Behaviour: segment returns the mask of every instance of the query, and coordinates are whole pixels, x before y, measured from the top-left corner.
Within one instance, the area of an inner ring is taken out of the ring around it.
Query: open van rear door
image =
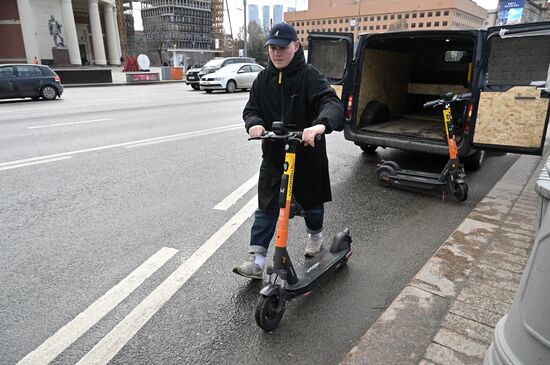
[[[487,30],[483,56],[483,82],[480,94],[473,140],[473,145],[479,149],[538,155],[542,154],[548,124],[550,84],[550,22],[509,26],[493,27]]]
[[[307,62],[314,66],[315,68],[326,76],[340,99],[346,96],[349,92],[346,80],[349,79],[351,71],[351,65],[353,58],[353,33],[334,33],[312,32],[308,38],[308,55]]]

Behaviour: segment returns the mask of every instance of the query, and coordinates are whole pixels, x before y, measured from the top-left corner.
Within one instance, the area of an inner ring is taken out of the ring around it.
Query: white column
[[[88,4],[89,6],[89,16],[92,35],[92,39],[93,43],[95,64],[100,65],[107,65],[105,54],[105,50],[103,41],[103,37],[99,12],[98,5],[98,0],[89,0]]]
[[[78,43],[78,39],[71,0],[62,0],[63,24],[64,32],[64,38],[65,44],[69,52],[69,56],[71,64],[77,65],[81,65],[81,57],[79,48]]]
[[[117,20],[117,16],[118,12],[116,10],[114,13],[113,11],[114,25],[115,23],[116,40],[118,57],[119,61],[122,56],[122,51],[120,37],[119,29]]]
[[[118,48],[117,43],[116,30],[114,20],[114,6],[109,3],[104,3],[104,18],[106,29],[106,35],[107,39],[109,60],[109,64],[116,65],[120,65],[120,56],[117,57],[118,54],[117,49]]]
[[[23,39],[26,56],[27,63],[33,63],[36,56],[39,61],[41,59],[38,46],[37,40],[37,36],[35,30],[35,23],[33,14],[31,9],[29,0],[17,0],[17,3]]]

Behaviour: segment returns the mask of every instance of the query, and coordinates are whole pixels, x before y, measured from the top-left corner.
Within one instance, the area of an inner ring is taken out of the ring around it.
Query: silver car
[[[233,92],[237,89],[245,90],[250,89],[259,72],[265,68],[255,63],[246,63],[242,64],[231,64],[222,68],[215,72],[203,76],[200,81],[200,88],[210,94],[214,90],[224,90],[229,93]]]

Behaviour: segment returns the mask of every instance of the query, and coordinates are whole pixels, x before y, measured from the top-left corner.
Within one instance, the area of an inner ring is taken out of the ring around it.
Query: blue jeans
[[[279,214],[279,210],[278,199],[274,198],[270,203],[266,210],[257,209],[255,212],[255,219],[251,229],[251,238],[249,250],[249,253],[258,253],[266,255],[268,250],[269,245],[274,235]],[[321,204],[305,211],[305,223],[307,228],[307,232],[311,234],[315,234],[323,231],[324,205]]]

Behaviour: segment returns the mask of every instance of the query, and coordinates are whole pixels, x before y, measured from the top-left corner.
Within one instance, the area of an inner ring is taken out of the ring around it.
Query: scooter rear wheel
[[[285,308],[285,302],[282,303],[280,310],[277,309],[279,302],[279,295],[262,296],[257,303],[255,314],[255,319],[258,326],[266,331],[271,331],[277,328],[283,316]]]
[[[452,189],[454,197],[459,201],[462,202],[466,200],[467,200],[468,194],[468,187],[466,183],[461,183],[459,184],[455,184]]]
[[[378,168],[376,172],[377,174],[377,179],[380,184],[386,186],[390,186],[391,184],[390,180],[390,176],[395,174],[395,169],[392,167],[388,165],[383,165]]]

